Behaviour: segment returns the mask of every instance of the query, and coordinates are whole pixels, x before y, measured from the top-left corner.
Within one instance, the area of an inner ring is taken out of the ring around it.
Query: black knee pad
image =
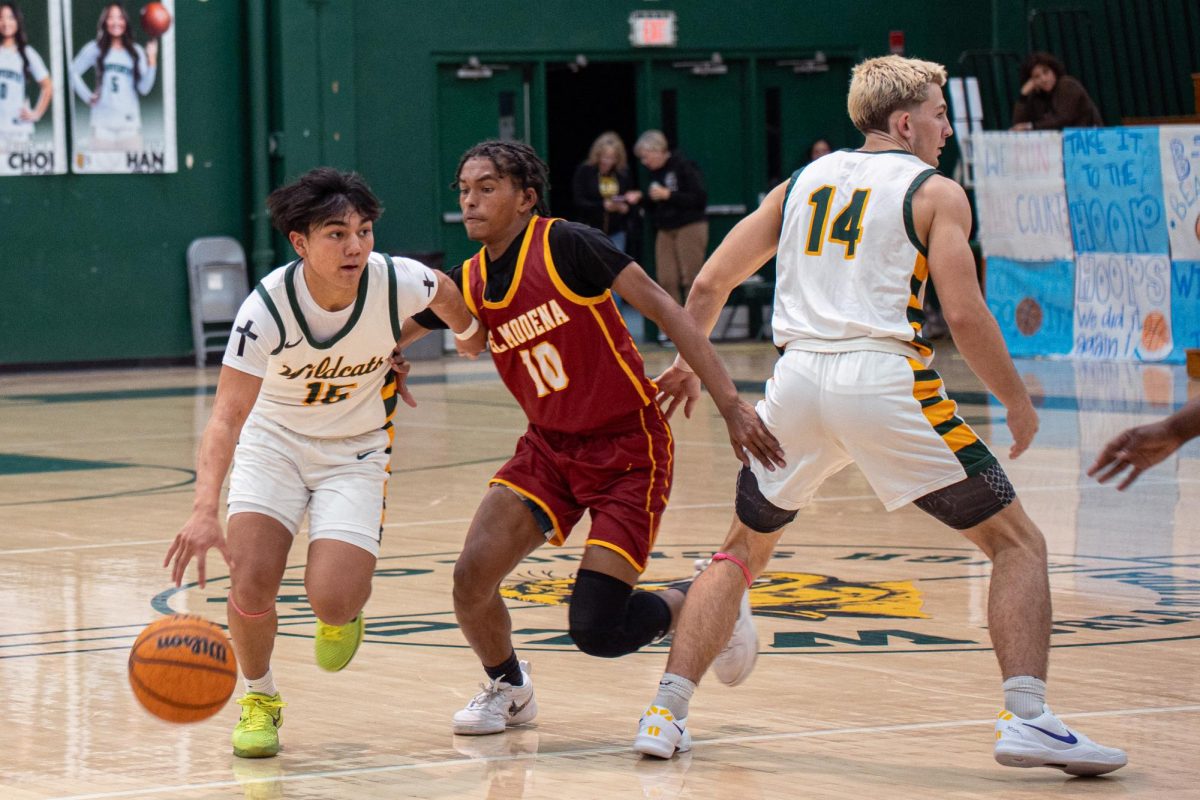
[[[762,533],[774,533],[794,520],[798,511],[779,508],[766,499],[760,491],[756,477],[748,467],[744,467],[738,472],[736,491],[735,512],[739,520],[751,530]]]
[[[999,463],[993,463],[981,473],[926,495],[914,501],[916,506],[945,524],[957,530],[965,530],[979,525],[1012,503],[1016,497],[1014,488]]]
[[[577,575],[569,609],[569,633],[578,649],[587,654],[599,657],[612,658],[628,654],[665,634],[670,625],[670,611],[665,601],[655,593],[636,591],[619,579],[591,570],[581,569]]]

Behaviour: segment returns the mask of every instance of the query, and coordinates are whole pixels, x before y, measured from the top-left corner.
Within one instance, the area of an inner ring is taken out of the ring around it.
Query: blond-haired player
[[[1004,680],[1004,709],[996,726],[995,758],[1005,766],[1053,766],[1075,775],[1103,774],[1127,763],[1123,751],[1098,745],[1062,723],[1045,704],[1051,613],[1045,543],[990,450],[960,418],[931,365],[932,347],[921,335],[923,294],[928,276],[935,278],[946,318],[964,360],[1005,406],[1014,458],[1030,446],[1039,420],[981,295],[968,242],[972,215],[963,189],[934,170],[951,129],[941,88],[947,77],[942,65],[896,56],[866,60],[854,69],[848,100],[850,118],[866,138],[860,150],[835,152],[801,169],[734,228],[705,265],[687,302],[687,310],[711,330],[731,290],[774,255],[778,266],[773,322],[775,344],[785,349],[757,411],[783,447],[789,465],[771,473],[752,463],[737,476],[736,518],[722,550],[689,591],[658,694],[645,713],[634,746],[641,753],[665,758],[688,747],[688,701],[701,675],[725,645],[751,582],[766,566],[782,531],[828,477],[854,461],[889,511],[912,502],[975,543],[994,562],[988,605],[989,629]],[[658,380],[664,390],[694,378],[681,360]],[[743,674],[752,667],[757,641],[742,644]]]

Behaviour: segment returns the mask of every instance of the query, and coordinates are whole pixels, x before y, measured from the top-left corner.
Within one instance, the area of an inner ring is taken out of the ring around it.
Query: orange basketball
[[[1168,330],[1164,316],[1160,312],[1152,311],[1145,318],[1143,322],[1142,339],[1143,348],[1148,352],[1154,352],[1163,348],[1167,342]]]
[[[130,653],[128,664],[129,680],[135,696],[148,711],[164,720],[177,723],[198,721],[210,717],[224,706],[233,692],[237,679],[237,665],[231,644],[225,632],[217,625],[198,616],[178,614],[154,621],[139,634]]]
[[[170,27],[172,19],[170,13],[161,2],[151,2],[141,8],[140,15],[141,28],[150,39],[161,37]]]

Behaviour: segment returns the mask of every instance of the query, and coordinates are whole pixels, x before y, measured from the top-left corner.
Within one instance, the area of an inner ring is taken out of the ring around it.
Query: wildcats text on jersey
[[[493,353],[499,353],[528,342],[550,330],[570,321],[570,318],[555,299],[550,300],[497,326],[488,333],[489,346]]]
[[[330,358],[326,357],[316,364],[310,363],[294,368],[286,364],[281,365],[279,374],[287,379],[308,379],[312,378],[325,379],[361,376],[369,374],[388,364],[388,357],[372,357],[368,361],[357,364],[343,366],[344,357],[340,356],[336,362],[330,363]]]

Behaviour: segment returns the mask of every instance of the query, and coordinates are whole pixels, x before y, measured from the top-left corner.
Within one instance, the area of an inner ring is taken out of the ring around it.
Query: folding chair
[[[238,310],[248,293],[246,258],[241,243],[230,237],[218,236],[195,239],[189,246],[187,252],[192,327],[197,368],[205,366],[208,354],[223,352]]]

